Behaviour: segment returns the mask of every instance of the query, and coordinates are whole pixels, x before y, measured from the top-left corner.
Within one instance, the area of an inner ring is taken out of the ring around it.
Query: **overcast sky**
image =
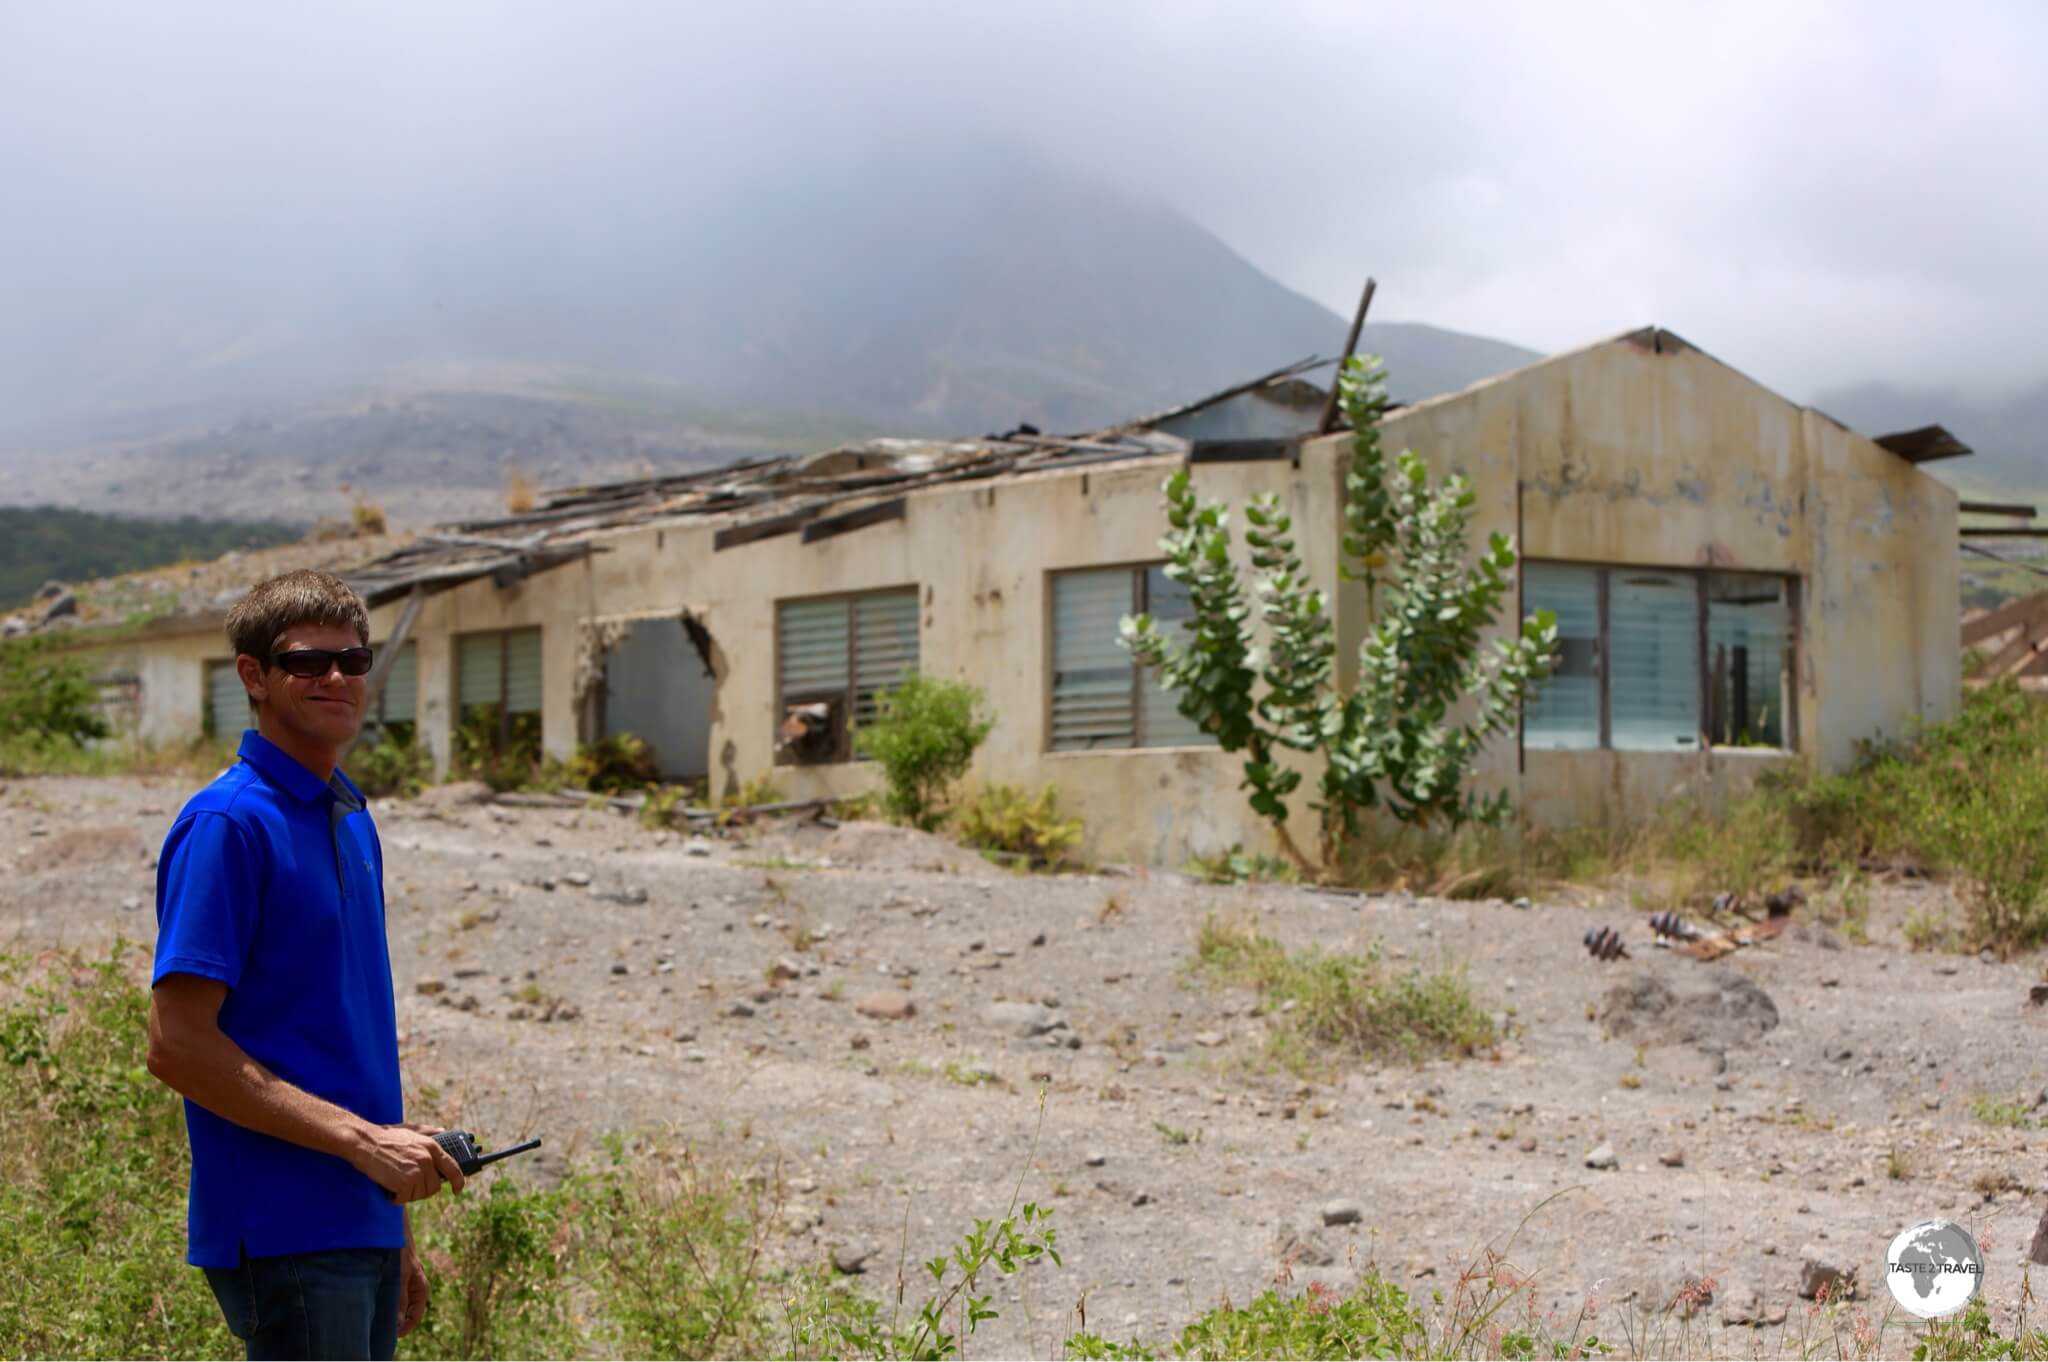
[[[2048,4],[1201,4],[693,4],[376,2],[326,5],[0,3],[0,263],[39,327],[61,332],[65,310],[36,279],[116,292],[192,266],[221,240],[260,255],[236,224],[301,219],[308,228],[427,213],[480,163],[575,162],[626,191],[649,161],[683,154],[743,165],[784,158],[809,135],[915,117],[982,124],[1094,176],[1170,201],[1281,281],[1348,315],[1367,271],[1382,281],[1376,317],[1430,322],[1552,350],[1657,321],[1800,400],[1834,384],[1873,379],[1999,388],[2048,377],[2048,350],[2034,340],[2048,296]]]

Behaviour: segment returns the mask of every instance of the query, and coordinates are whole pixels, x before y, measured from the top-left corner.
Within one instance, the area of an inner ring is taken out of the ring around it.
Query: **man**
[[[188,1262],[202,1268],[248,1358],[387,1358],[426,1310],[427,1284],[412,1247],[406,1204],[464,1184],[461,1169],[424,1127],[403,1122],[393,991],[385,929],[380,844],[360,792],[335,767],[361,721],[370,656],[366,608],[353,591],[329,574],[301,570],[258,584],[228,615],[227,632],[256,723],[241,739],[240,760],[184,806],[166,839],[158,868],[158,922],[148,1054],[149,1072],[184,1096],[192,1159]]]

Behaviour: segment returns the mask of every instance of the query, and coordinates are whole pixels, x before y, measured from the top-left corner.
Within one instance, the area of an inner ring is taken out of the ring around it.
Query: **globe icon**
[[[1924,1319],[1945,1316],[1960,1310],[1976,1296],[1983,1282],[1983,1258],[1974,1238],[1964,1227],[1945,1219],[1932,1219],[1909,1226],[1891,1241],[1886,1258],[1885,1280],[1895,1300],[1909,1312]]]

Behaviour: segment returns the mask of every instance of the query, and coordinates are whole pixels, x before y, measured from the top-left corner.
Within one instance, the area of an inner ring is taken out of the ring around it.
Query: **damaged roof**
[[[702,516],[726,517],[713,542],[721,550],[793,532],[807,542],[900,516],[910,491],[1168,455],[1194,460],[1284,457],[1318,425],[1327,387],[1306,377],[1335,363],[1312,356],[1174,408],[1082,435],[1046,435],[1029,426],[970,440],[872,438],[808,454],[762,458],[646,478],[549,489],[530,511],[461,521],[421,533],[382,554],[337,570],[373,607],[413,594],[431,594],[488,576],[502,586],[602,550],[593,540],[603,532]],[[1248,395],[1303,415],[1299,434],[1252,440],[1194,440],[1160,428]],[[1880,445],[1914,462],[1969,452],[1953,436],[1936,426],[1879,439]],[[170,630],[218,619],[237,590],[226,590],[157,623]],[[1642,328],[1605,340],[1679,350],[1691,346],[1662,328]],[[267,572],[241,579],[240,590]]]

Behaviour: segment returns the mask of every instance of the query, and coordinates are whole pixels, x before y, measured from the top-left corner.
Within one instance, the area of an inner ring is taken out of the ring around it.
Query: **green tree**
[[[1249,593],[1230,554],[1229,512],[1220,501],[1196,499],[1185,468],[1165,482],[1167,576],[1188,586],[1194,614],[1184,641],[1176,641],[1143,614],[1123,620],[1123,642],[1177,692],[1179,711],[1215,737],[1223,750],[1244,753],[1244,781],[1253,809],[1273,823],[1283,850],[1306,870],[1317,870],[1287,832],[1288,801],[1304,778],[1280,759],[1289,750],[1321,757],[1314,807],[1321,817],[1321,861],[1331,869],[1366,811],[1380,806],[1406,824],[1498,822],[1508,809],[1505,792],[1484,800],[1465,787],[1473,761],[1488,739],[1509,727],[1547,673],[1556,644],[1555,618],[1541,610],[1524,621],[1515,639],[1481,646],[1509,588],[1516,555],[1512,539],[1496,532],[1474,558],[1466,542],[1475,496],[1462,475],[1432,487],[1424,459],[1406,450],[1389,464],[1377,428],[1388,401],[1379,361],[1354,358],[1340,377],[1341,398],[1355,434],[1346,478],[1340,574],[1363,583],[1371,626],[1360,647],[1358,684],[1344,694],[1335,685],[1335,629],[1325,592],[1313,584],[1297,551],[1292,523],[1273,494],[1254,498],[1245,509],[1253,584]],[[1253,642],[1258,620],[1267,626],[1265,647]]]
[[[887,784],[885,803],[891,814],[928,830],[937,823],[948,788],[968,769],[975,751],[991,730],[994,722],[980,715],[983,693],[971,684],[913,674],[897,688],[878,696],[876,720],[857,729],[853,737],[858,754],[881,762]]]
[[[27,638],[0,645],[0,739],[25,738],[33,742],[77,744],[107,736],[108,730],[98,712],[98,693],[78,660],[58,654],[49,638]]]

